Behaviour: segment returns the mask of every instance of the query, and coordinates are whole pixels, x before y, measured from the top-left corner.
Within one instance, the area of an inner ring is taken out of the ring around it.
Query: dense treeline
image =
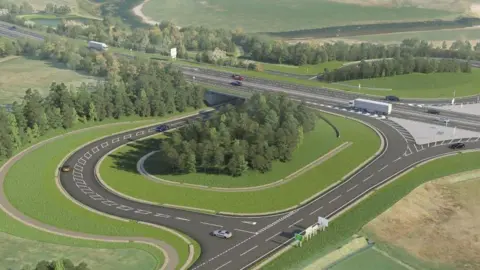
[[[374,61],[368,62],[363,60],[357,64],[353,64],[331,71],[326,70],[322,77],[325,80],[329,82],[334,82],[351,80],[364,79],[393,76],[414,73],[423,73],[427,74],[436,72],[437,73],[448,72],[453,73],[458,72],[471,73],[471,68],[470,61],[460,62],[453,59],[440,59],[422,58],[404,57],[406,58],[394,59],[384,59],[380,61]]]
[[[278,160],[282,162],[291,161],[293,151],[302,143],[304,134],[315,129],[316,115],[303,104],[296,104],[284,95],[276,95],[272,94],[266,95],[256,94],[251,98],[241,105],[235,107],[230,105],[225,106],[210,119],[205,121],[194,121],[186,127],[174,132],[170,137],[161,142],[162,163],[168,164],[171,173],[190,173],[197,172],[224,173],[234,176],[240,176],[249,169],[265,172],[270,171],[273,161]]]
[[[75,266],[71,260],[67,259],[61,259],[63,260],[49,261],[43,260],[37,263],[36,267],[24,266],[23,265],[22,270],[90,270],[90,269],[86,263],[82,262],[76,266]]]
[[[52,83],[48,96],[42,97],[37,90],[28,89],[21,103],[16,102],[12,105],[11,112],[0,109],[0,160],[11,157],[13,153],[24,145],[31,143],[52,129],[70,129],[78,122],[99,121],[109,118],[119,119],[125,116],[137,115],[142,117],[153,116],[161,116],[178,112],[184,112],[188,107],[199,108],[203,105],[204,88],[186,82],[181,72],[170,66],[163,67],[157,62],[136,60],[132,62],[111,58],[112,63],[108,67],[106,81],[100,81],[95,85],[89,85],[83,84],[76,89],[69,89],[62,83]]]

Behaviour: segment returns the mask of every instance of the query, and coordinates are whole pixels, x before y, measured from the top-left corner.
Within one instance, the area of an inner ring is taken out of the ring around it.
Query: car
[[[170,128],[166,125],[161,125],[159,126],[158,126],[154,129],[158,132],[164,132],[168,130]]]
[[[435,114],[436,115],[440,114],[440,111],[439,111],[435,109],[427,109],[427,113],[431,114]]]
[[[387,96],[384,98],[388,101],[393,101],[397,102],[401,100],[396,96]]]
[[[232,237],[233,236],[232,232],[225,230],[216,230],[212,232],[212,235],[219,238],[228,239]]]
[[[61,171],[63,172],[67,172],[71,171],[71,167],[69,165],[65,165],[61,167]]]
[[[232,84],[230,85],[237,86],[242,86],[242,82],[240,81],[234,81],[230,83]]]
[[[233,79],[242,81],[243,79],[244,81],[244,77],[240,75],[236,74],[233,74],[232,77]]]
[[[450,119],[446,118],[439,118],[438,120],[441,122],[445,123],[443,124],[448,124],[450,121]]]
[[[16,30],[16,26],[11,26],[10,28],[9,26],[9,30]]]
[[[454,143],[455,144],[451,144],[449,147],[449,148],[454,149],[461,149],[465,147],[465,144],[463,143]]]

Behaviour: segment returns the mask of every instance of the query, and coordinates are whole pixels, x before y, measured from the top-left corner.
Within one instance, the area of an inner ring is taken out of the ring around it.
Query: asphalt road
[[[191,269],[247,269],[251,264],[288,243],[295,232],[299,232],[316,222],[318,216],[330,217],[381,184],[403,171],[426,159],[439,155],[453,152],[445,146],[447,142],[417,146],[405,139],[387,119],[381,120],[364,115],[354,114],[333,108],[322,107],[323,110],[355,117],[370,124],[379,130],[387,143],[383,152],[372,162],[354,174],[351,178],[298,209],[274,216],[250,217],[236,217],[221,215],[205,214],[136,202],[120,197],[106,190],[97,180],[95,166],[102,156],[121,145],[154,133],[154,128],[145,128],[127,132],[99,140],[84,147],[67,159],[66,163],[74,168],[74,172],[61,174],[61,182],[65,189],[75,200],[94,209],[120,217],[162,225],[184,232],[199,242],[202,248],[202,255]],[[212,231],[220,228],[231,230],[234,234],[234,238],[227,240],[216,239],[208,234]],[[480,148],[480,141],[471,141],[466,143],[467,149]],[[182,125],[181,121],[173,121],[172,125]]]

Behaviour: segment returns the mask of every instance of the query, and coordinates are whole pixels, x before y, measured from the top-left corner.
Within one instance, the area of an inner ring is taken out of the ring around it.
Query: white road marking
[[[217,227],[221,227],[219,228],[223,227],[223,226],[215,224],[204,222],[200,222],[201,224]]]
[[[188,221],[187,222],[191,220],[185,218],[179,217],[175,217],[175,219],[184,221]]]
[[[154,132],[155,130],[155,128],[152,128],[148,129],[148,132]]]
[[[99,147],[97,146],[91,149],[93,153],[97,153],[99,151]]]
[[[135,209],[133,208],[128,206],[122,205],[119,206],[115,208],[125,211],[129,211]]]
[[[73,171],[73,176],[76,177],[83,178],[83,174],[82,173],[77,171]]]
[[[84,180],[76,178],[74,178],[74,182],[77,184],[81,184],[86,185],[86,182]]]
[[[265,242],[267,242],[277,236],[283,232],[279,232],[274,235],[266,239]]]
[[[372,176],[373,178],[373,174],[363,180],[363,182],[364,182],[368,181]]]
[[[90,188],[88,187],[85,189],[81,189],[82,192],[87,195],[96,193]]]
[[[304,220],[302,219],[304,218],[300,219],[295,222],[289,226],[287,227],[290,228],[294,226],[300,222]]]
[[[85,165],[86,164],[86,160],[82,158],[79,158],[78,161],[78,163],[82,164],[80,165]]]
[[[130,137],[133,135],[130,134],[126,135],[125,134],[124,139],[132,138]]]
[[[354,189],[358,186],[358,184],[356,185],[351,188],[346,191],[349,192]]]
[[[88,152],[87,151],[84,155],[85,158],[90,159],[92,156],[93,155]]]
[[[169,215],[168,215],[160,213],[157,213],[153,216],[160,217],[168,218],[171,216]]]
[[[114,202],[109,200],[105,200],[107,201],[102,201],[102,203],[108,206],[113,206],[118,204]]]
[[[101,147],[104,148],[108,146],[108,142],[103,142],[105,143],[101,143]]]
[[[78,163],[76,163],[74,167],[74,171],[75,170],[82,172],[83,170],[83,166],[78,165]]]
[[[151,212],[146,210],[138,209],[135,211],[133,212],[136,213],[147,215],[153,213]]]
[[[76,186],[80,189],[85,189],[89,187],[86,185],[82,185],[77,183]]]
[[[387,165],[384,166],[377,171],[379,172],[383,170],[387,167],[389,166]]]
[[[311,215],[320,210],[323,209],[323,206],[320,206],[322,207],[318,208],[310,213],[309,215]]]
[[[342,196],[340,195],[339,195],[330,201],[328,202],[331,203],[335,201]]]
[[[233,229],[236,231],[238,231],[252,234],[256,234],[258,233],[254,232],[238,229]]]
[[[136,133],[136,136],[143,135],[144,133],[144,131],[140,131]]]
[[[396,159],[392,162],[397,162],[397,161],[401,160],[402,157],[400,157]]]
[[[94,200],[103,200],[104,199],[103,196],[99,195],[100,194],[96,194],[94,195],[90,195],[90,199],[91,198]]]
[[[216,270],[218,270],[222,268],[232,262],[233,261],[230,261],[226,263],[215,269]]]
[[[256,225],[257,223],[258,222],[247,221],[243,221],[241,222],[247,224],[252,225]]]
[[[120,138],[118,137],[114,139],[113,138],[112,143],[116,143],[120,141]]]
[[[241,254],[239,255],[242,256],[253,250],[259,246],[257,245],[255,246]]]

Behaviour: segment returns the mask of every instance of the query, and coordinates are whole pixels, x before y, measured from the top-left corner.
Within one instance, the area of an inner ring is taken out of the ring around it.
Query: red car
[[[232,77],[233,79],[243,81],[244,79],[244,77],[237,74],[233,74]]]

